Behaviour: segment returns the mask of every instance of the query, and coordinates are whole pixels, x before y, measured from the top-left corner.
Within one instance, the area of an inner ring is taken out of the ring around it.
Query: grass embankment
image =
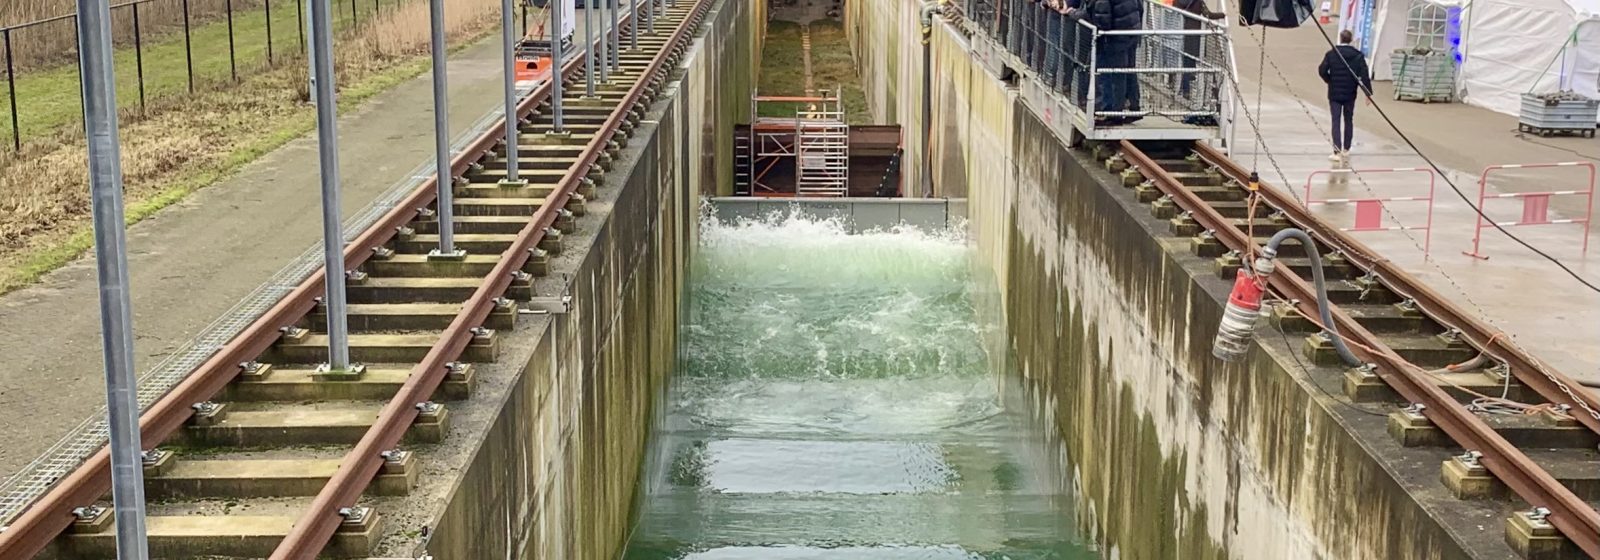
[[[305,103],[306,75],[304,62],[292,62],[242,76],[240,82],[190,95],[176,95],[153,101],[144,116],[127,115],[121,128],[127,216],[131,225],[201,189],[229,176],[245,164],[314,129],[314,115]],[[92,245],[82,130],[63,126],[46,140],[33,142],[20,154],[0,155],[0,294],[15,290],[79,256]],[[341,108],[349,108],[394,85],[427,70],[428,15],[426,2],[409,2],[340,39],[336,55]],[[448,25],[454,43],[460,46],[494,28],[498,0],[452,0]]]
[[[814,87],[824,90],[843,88],[843,101],[847,122],[851,124],[871,124],[861,84],[842,24],[834,20],[820,20],[810,23],[812,51],[811,62]],[[789,22],[774,21],[769,23],[766,43],[762,54],[759,93],[765,96],[805,96],[805,65],[801,25]],[[797,107],[791,104],[767,103],[760,106],[760,116],[773,117],[793,117]]]

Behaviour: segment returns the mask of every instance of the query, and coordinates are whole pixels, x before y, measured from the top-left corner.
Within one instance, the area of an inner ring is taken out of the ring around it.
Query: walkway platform
[[[1469,257],[1479,216],[1447,183],[1446,177],[1476,205],[1481,174],[1489,166],[1562,162],[1600,164],[1600,140],[1517,139],[1514,118],[1471,106],[1393,101],[1387,84],[1379,83],[1378,102],[1447,173],[1437,178],[1430,229],[1355,232],[1363,242],[1430,283],[1433,288],[1506,331],[1515,342],[1585,384],[1600,385],[1600,293],[1590,291],[1550,262],[1493,229],[1484,229],[1480,252],[1489,259]],[[1349,165],[1330,162],[1329,124],[1323,87],[1312,68],[1300,62],[1318,60],[1327,47],[1315,29],[1274,32],[1260,115],[1265,151],[1241,124],[1233,157],[1247,166],[1254,163],[1266,182],[1292,191],[1303,201],[1308,180],[1315,199],[1361,199],[1427,196],[1431,177],[1427,171],[1349,173],[1348,169],[1366,170],[1428,167],[1427,162],[1397,137],[1369,106],[1358,106],[1358,129]],[[1600,246],[1583,251],[1583,239],[1600,229],[1592,223],[1514,227],[1510,231],[1595,283],[1600,283]],[[1581,165],[1564,167],[1509,169],[1490,174],[1488,195],[1589,189],[1589,170]],[[1427,202],[1395,201],[1382,204],[1381,227],[1426,228],[1430,223]],[[1588,212],[1586,196],[1552,196],[1549,207],[1550,220],[1583,219]],[[1354,204],[1315,204],[1312,209],[1336,224],[1353,228],[1357,220]],[[1500,221],[1519,221],[1524,207],[1519,199],[1491,199],[1486,206],[1489,215]],[[1258,60],[1259,38],[1250,30],[1233,30],[1240,60]],[[1241,90],[1254,92],[1258,73],[1253,64],[1241,68]]]

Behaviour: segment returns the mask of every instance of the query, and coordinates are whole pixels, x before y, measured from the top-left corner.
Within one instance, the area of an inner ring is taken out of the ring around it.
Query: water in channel
[[[639,515],[624,560],[979,559],[1087,559],[1099,556],[1076,535],[1070,499],[1054,487],[1043,436],[1028,424],[1026,412],[1007,408],[996,389],[1004,377],[989,372],[972,303],[968,247],[959,236],[908,229],[851,235],[838,223],[791,216],[737,224],[705,223],[696,258],[688,318],[683,331],[680,370],[661,413],[641,487]]]

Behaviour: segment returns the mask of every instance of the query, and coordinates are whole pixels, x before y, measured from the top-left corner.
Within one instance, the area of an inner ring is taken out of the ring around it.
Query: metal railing
[[[236,83],[242,74],[305,60],[306,0],[133,0],[111,5],[117,85],[123,108],[144,112],[150,102],[163,97],[190,94],[221,83]],[[4,63],[6,94],[0,125],[6,127],[12,149],[20,153],[26,137],[46,134],[82,119],[76,104],[78,87],[75,14],[68,14],[0,28],[0,59]],[[333,3],[337,31],[354,29],[413,0],[327,0]]]
[[[1084,19],[1070,17],[1036,0],[964,0],[963,12],[974,28],[986,33],[1032,72],[1046,88],[1062,96],[1083,114],[1086,127],[1114,126],[1149,117],[1163,117],[1178,125],[1216,127],[1225,117],[1224,98],[1233,69],[1226,24],[1147,0],[1141,29],[1131,30],[1103,30]]]

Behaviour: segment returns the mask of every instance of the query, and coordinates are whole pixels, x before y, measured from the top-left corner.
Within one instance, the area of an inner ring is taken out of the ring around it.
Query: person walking
[[[1353,46],[1353,34],[1348,30],[1340,32],[1340,44],[1326,54],[1318,69],[1319,75],[1328,86],[1328,97],[1332,119],[1332,140],[1334,148],[1330,161],[1348,163],[1354,132],[1353,116],[1358,89],[1370,97],[1372,90],[1370,73],[1364,53]]]

